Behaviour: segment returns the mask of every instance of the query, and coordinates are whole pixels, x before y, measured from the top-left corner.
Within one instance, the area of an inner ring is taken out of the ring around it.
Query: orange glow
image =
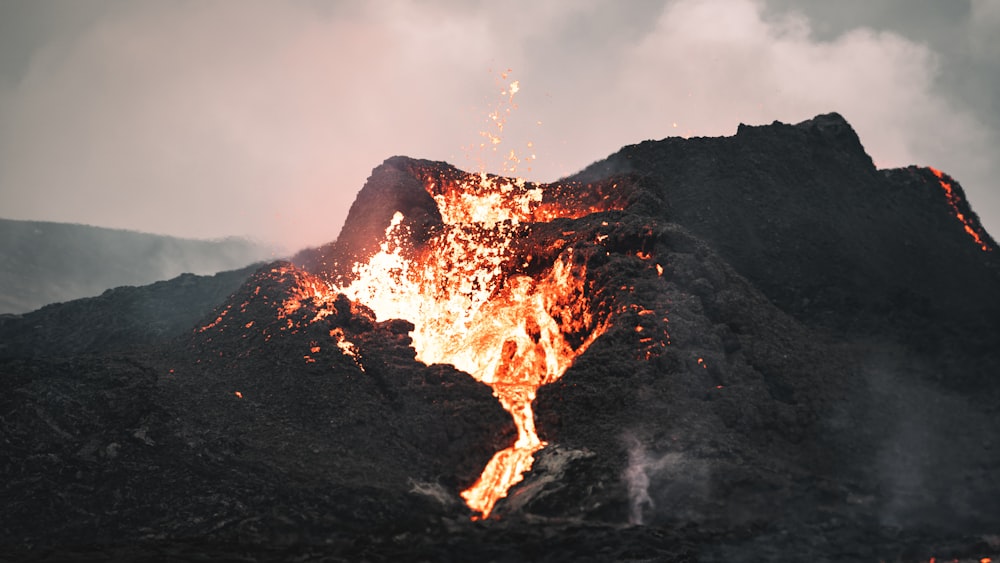
[[[347,340],[345,335],[340,327],[332,329],[329,334],[331,338],[333,338],[337,346],[345,356],[351,357],[357,366],[364,372],[365,370],[361,357],[357,349],[353,343]]]
[[[242,393],[239,391],[235,391],[234,394],[238,399],[242,399],[243,397]]]
[[[317,306],[333,297],[330,293],[330,288],[321,280],[314,276],[298,275],[289,267],[272,268],[272,273],[283,275],[294,275],[295,283],[291,293],[282,304],[278,311],[278,319],[289,319],[285,328],[291,328],[295,325],[289,317],[303,306],[303,303],[310,303]],[[334,309],[330,307],[317,307],[317,312],[315,316],[310,322],[315,322],[333,313]]]
[[[212,322],[200,328],[198,331],[201,332],[211,329],[217,326],[222,323],[226,315],[229,313],[231,306],[227,306],[225,310]]]
[[[379,251],[364,264],[355,264],[353,282],[336,290],[372,308],[378,321],[394,318],[408,319],[416,326],[410,335],[419,360],[428,364],[449,363],[491,387],[503,407],[511,414],[519,435],[513,445],[495,454],[478,481],[461,494],[471,508],[487,518],[496,503],[532,466],[534,453],[545,446],[536,433],[531,405],[538,387],[557,380],[573,362],[607,327],[596,319],[582,298],[587,268],[574,262],[575,250],[564,242],[552,264],[534,277],[510,272],[513,242],[525,231],[521,224],[533,220],[542,205],[542,187],[528,185],[522,180],[471,174],[444,184],[427,177],[425,187],[438,204],[444,225],[421,249],[403,250],[408,236],[402,213],[397,212],[387,228]],[[576,345],[570,343],[570,335],[586,335]],[[558,210],[550,204],[545,211],[553,214]]]
[[[353,264],[352,271],[331,288],[318,277],[287,267],[274,268],[271,273],[293,282],[285,301],[275,304],[281,331],[295,332],[304,325],[337,313],[334,302],[339,293],[373,310],[377,322],[403,318],[415,325],[410,335],[418,362],[450,364],[490,387],[503,408],[510,414],[517,431],[516,441],[493,456],[476,482],[461,494],[470,508],[487,519],[495,506],[533,465],[534,454],[545,446],[536,431],[532,405],[539,387],[559,379],[578,356],[608,329],[608,321],[592,311],[586,295],[587,265],[567,239],[558,239],[545,249],[545,258],[515,255],[515,244],[532,229],[532,224],[560,218],[575,219],[591,213],[623,208],[628,196],[614,185],[536,185],[519,178],[437,171],[415,167],[411,171],[436,203],[442,221],[414,243],[403,212],[397,210],[386,227],[379,249],[367,261]],[[338,349],[364,372],[364,356],[338,326],[328,332]],[[509,107],[501,107],[489,115],[490,127],[481,146],[496,151]],[[515,80],[504,88],[504,103],[511,105],[521,86]],[[312,341],[304,362],[313,363],[323,343]],[[503,171],[512,173],[520,159],[510,150]],[[608,244],[609,234],[603,233],[581,244]],[[222,323],[227,310],[202,331]],[[522,273],[530,261],[532,276]],[[651,255],[638,253],[642,261]]]
[[[972,226],[967,218],[960,212],[959,205],[961,199],[959,195],[955,193],[952,183],[945,180],[944,175],[941,171],[929,166],[930,171],[938,178],[939,183],[945,194],[946,200],[952,208],[955,216],[963,225],[965,231],[976,243],[982,251],[987,252],[992,250],[984,241],[981,234]]]

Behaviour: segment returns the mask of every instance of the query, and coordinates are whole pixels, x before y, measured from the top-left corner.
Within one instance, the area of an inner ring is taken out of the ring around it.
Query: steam
[[[410,493],[424,496],[434,500],[443,506],[455,506],[459,501],[453,492],[447,489],[439,483],[433,482],[426,482],[409,479],[410,488]]]
[[[633,436],[628,436],[626,440],[629,446],[628,455],[629,464],[624,473],[624,478],[626,482],[629,498],[629,523],[633,525],[643,525],[643,511],[647,508],[653,508],[655,504],[649,494],[649,471],[657,469],[656,464],[651,464],[644,446]]]
[[[651,479],[660,477],[666,470],[679,467],[682,462],[681,454],[673,452],[658,456],[650,455],[642,441],[633,434],[629,433],[623,437],[628,450],[628,465],[623,473],[623,478],[626,484],[629,498],[629,524],[634,525],[643,525],[646,511],[654,509],[656,505],[650,494]]]
[[[873,445],[842,459],[859,478],[854,484],[860,489],[847,497],[848,503],[873,504],[882,525],[892,527],[929,525],[966,531],[996,519],[996,503],[988,501],[996,495],[991,473],[997,457],[990,439],[984,432],[966,430],[996,426],[985,402],[979,403],[949,389],[935,379],[934,368],[905,351],[886,345],[873,350],[858,375],[858,384],[826,421],[825,437],[835,441],[835,449],[856,443],[860,433]]]
[[[966,428],[989,428],[995,424],[980,406],[959,395],[927,384],[919,373],[920,365],[894,366],[889,360],[866,368],[865,376],[875,404],[871,407],[886,418],[875,423],[883,427],[882,443],[873,464],[878,481],[878,491],[882,495],[879,516],[883,524],[891,526],[930,524],[960,529],[977,521],[988,520],[983,514],[995,510],[991,503],[982,501],[995,491],[995,486],[987,483],[983,468],[996,466],[995,456],[978,441],[984,434],[977,432],[961,432]],[[960,463],[942,463],[942,460],[960,460]]]

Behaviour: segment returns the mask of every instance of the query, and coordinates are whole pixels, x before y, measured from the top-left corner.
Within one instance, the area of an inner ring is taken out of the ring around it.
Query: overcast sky
[[[500,151],[515,150],[524,159],[518,172],[532,180],[549,181],[576,171],[627,144],[667,137],[733,135],[739,123],[796,122],[834,110],[850,120],[879,168],[920,164],[941,168],[959,180],[991,235],[1000,231],[1000,0],[826,0],[504,1],[371,2],[285,1],[0,0],[0,217],[75,222],[191,237],[249,236],[290,249],[332,241],[372,167],[397,154],[448,161],[464,169],[500,172],[501,159],[477,148],[488,117],[513,79],[521,86],[504,130]]]

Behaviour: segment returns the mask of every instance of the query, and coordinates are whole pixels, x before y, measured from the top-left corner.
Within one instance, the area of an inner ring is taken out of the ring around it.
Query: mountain
[[[234,238],[213,241],[178,238],[124,230],[110,229],[74,224],[0,219],[0,284],[4,289],[0,297],[0,312],[17,314],[33,310],[47,304],[94,296],[108,289],[126,285],[137,286],[171,278],[183,273],[207,274],[238,268],[273,257],[269,250],[247,240]]]
[[[0,369],[5,511],[0,524],[0,541],[16,559],[82,559],[96,552],[114,558],[252,558],[258,560],[462,560],[855,561],[995,558],[1000,553],[997,425],[1000,418],[1000,264],[996,243],[981,227],[957,180],[929,167],[877,170],[848,123],[835,113],[792,125],[741,126],[734,137],[650,141],[630,146],[570,177],[545,185],[461,171],[445,163],[394,157],[375,168],[354,203],[337,241],[257,269],[209,277],[191,276],[50,307],[0,323]],[[169,310],[172,319],[155,331],[148,328]]]

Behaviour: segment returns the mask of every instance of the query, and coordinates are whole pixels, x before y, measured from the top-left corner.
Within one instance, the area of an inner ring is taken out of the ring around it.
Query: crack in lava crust
[[[498,500],[532,468],[533,454],[545,446],[535,431],[532,405],[537,387],[557,380],[580,354],[606,330],[606,323],[595,318],[584,296],[586,264],[574,259],[574,248],[567,246],[538,274],[531,276],[515,272],[519,263],[511,250],[514,239],[530,230],[529,222],[559,216],[574,218],[591,211],[560,210],[551,203],[542,206],[542,188],[517,180],[481,175],[468,175],[446,184],[427,177],[424,185],[437,203],[444,224],[433,229],[431,237],[418,247],[412,243],[401,212],[394,214],[379,250],[365,263],[354,264],[352,283],[336,290],[373,309],[379,321],[399,317],[415,324],[411,336],[418,360],[428,364],[448,363],[490,386],[503,407],[510,413],[519,433],[514,445],[496,453],[474,485],[461,493],[469,507],[487,518]]]

